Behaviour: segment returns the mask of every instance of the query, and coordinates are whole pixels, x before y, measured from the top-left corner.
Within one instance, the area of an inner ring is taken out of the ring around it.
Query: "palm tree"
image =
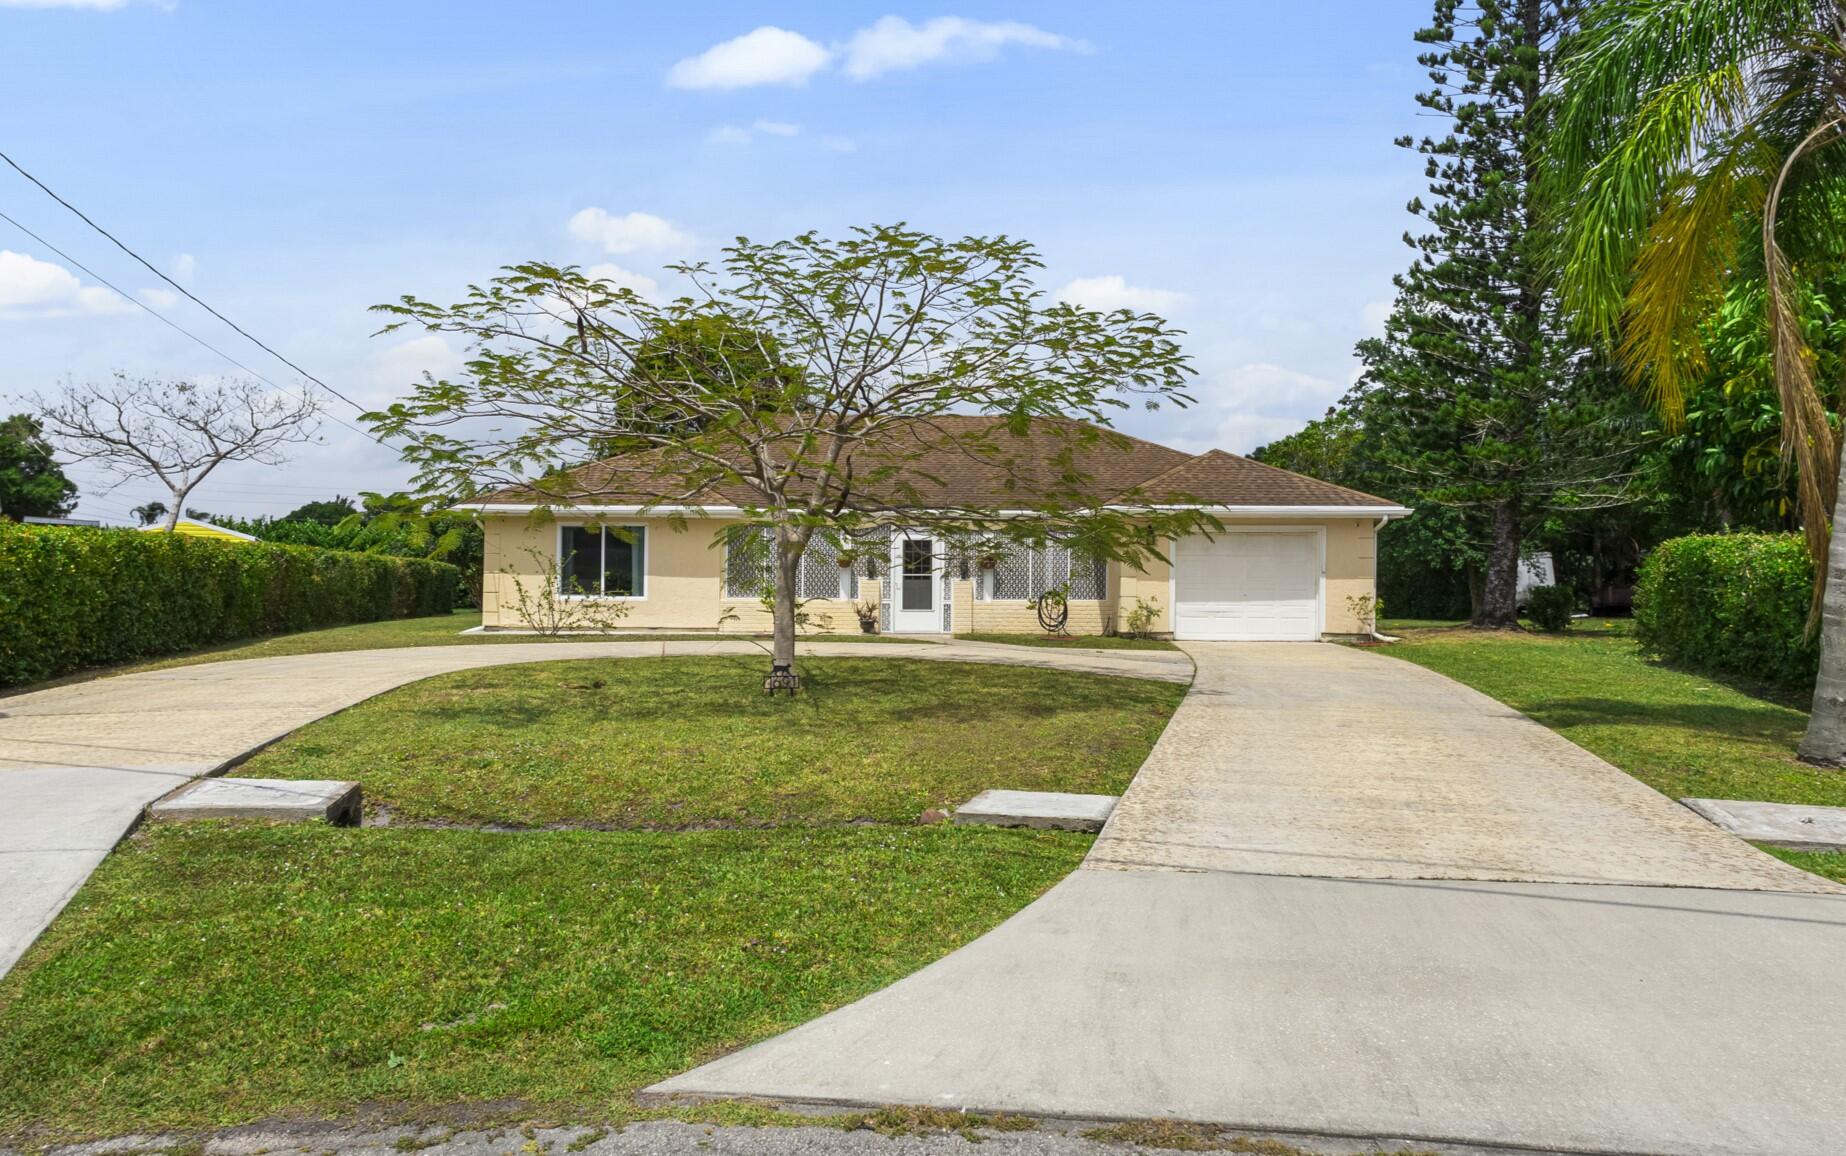
[[[1705,366],[1700,332],[1722,302],[1726,283],[1740,277],[1760,277],[1781,417],[1782,456],[1795,469],[1797,509],[1819,577],[1810,628],[1821,630],[1820,670],[1801,758],[1830,766],[1846,763],[1846,543],[1829,535],[1832,522],[1846,516],[1840,489],[1842,441],[1830,424],[1800,312],[1803,290],[1846,256],[1846,160],[1835,146],[1846,138],[1846,6],[1838,0],[1606,0],[1588,14],[1567,62],[1552,153],[1559,205],[1566,206],[1559,261],[1566,304],[1592,333],[1617,342],[1625,366],[1671,428],[1682,414],[1686,387]]]

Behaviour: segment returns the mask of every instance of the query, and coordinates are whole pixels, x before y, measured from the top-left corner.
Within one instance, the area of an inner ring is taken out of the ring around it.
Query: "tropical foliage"
[[[1841,196],[1846,157],[1837,146],[1846,132],[1846,12],[1836,0],[1608,0],[1591,11],[1569,63],[1550,157],[1561,201],[1567,205],[1558,257],[1565,297],[1581,330],[1618,347],[1627,370],[1672,427],[1683,420],[1689,389],[1710,364],[1712,321],[1742,278],[1761,282],[1762,325],[1779,414],[1781,456],[1793,466],[1795,513],[1814,563],[1826,565],[1825,581],[1815,583],[1809,624],[1819,626],[1823,598],[1829,605],[1810,729],[1800,753],[1818,763],[1846,761],[1846,548],[1830,542],[1837,509],[1841,445],[1819,377],[1823,361],[1812,340],[1814,294],[1839,275],[1846,256],[1846,205]]]

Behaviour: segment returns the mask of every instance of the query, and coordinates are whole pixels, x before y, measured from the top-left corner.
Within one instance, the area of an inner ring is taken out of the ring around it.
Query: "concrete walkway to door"
[[[1544,1152],[1833,1156],[1846,1110],[1846,1002],[1837,997],[1846,944],[1846,893],[1732,839],[1537,724],[1443,677],[1380,655],[1316,644],[1188,644],[1199,668],[1192,689],[1082,868],[996,931],[889,988],[785,1034],[654,1086],[656,1096],[739,1096],[835,1103],[907,1103],[1084,1118],[1182,1118],[1261,1130],[1515,1147]]]
[[[104,678],[0,698],[0,976],[6,973],[152,801],[195,778],[217,772],[294,729],[384,691],[434,675],[487,665],[580,659],[718,655],[763,656],[749,640],[714,638],[710,640],[494,643],[341,652],[217,662]],[[1022,665],[1187,682],[1193,667],[1184,654],[1158,651],[1057,650],[953,641],[940,643],[802,643],[801,654],[840,657],[903,658]]]

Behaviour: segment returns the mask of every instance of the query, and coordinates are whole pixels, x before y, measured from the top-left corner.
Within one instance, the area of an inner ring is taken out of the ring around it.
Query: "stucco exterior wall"
[[[624,601],[630,610],[619,628],[640,630],[764,632],[771,624],[757,599],[728,599],[723,596],[721,533],[726,520],[692,518],[676,528],[667,518],[613,520],[647,527],[645,595]],[[1346,599],[1375,592],[1376,530],[1372,518],[1282,519],[1224,519],[1227,529],[1243,526],[1298,526],[1325,529],[1324,629],[1330,634],[1358,633],[1361,628]],[[543,564],[533,557],[556,559],[559,522],[535,523],[519,515],[485,518],[484,626],[519,629],[514,578],[536,587],[542,582]],[[1152,559],[1142,568],[1109,565],[1107,596],[1101,600],[1072,600],[1068,627],[1073,633],[1092,634],[1124,629],[1137,598],[1146,598],[1160,609],[1153,631],[1163,634],[1172,630],[1170,566],[1163,560]],[[1031,633],[1040,629],[1030,602],[975,601],[972,581],[958,578],[950,584],[955,632]],[[829,619],[826,629],[848,633],[859,629],[851,600],[819,599],[807,603],[809,614]],[[878,601],[879,582],[861,578],[860,600]]]

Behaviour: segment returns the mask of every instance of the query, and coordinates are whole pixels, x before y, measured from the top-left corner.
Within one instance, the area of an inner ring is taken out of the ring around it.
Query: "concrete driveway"
[[[210,663],[94,680],[0,699],[0,976],[5,974],[150,804],[192,778],[215,773],[309,722],[396,687],[442,673],[489,665],[570,659],[763,654],[747,640],[701,641],[582,641],[566,643],[493,643],[332,653]],[[955,642],[947,643],[803,643],[802,653],[840,657],[910,658],[1024,665],[1186,682],[1193,673],[1187,656],[1171,652],[1059,650]]]
[[[797,1101],[924,1104],[1078,1117],[1177,1117],[1258,1129],[1577,1152],[1832,1156],[1846,1112],[1846,1002],[1838,997],[1846,944],[1846,892],[1740,843],[1517,713],[1433,673],[1377,654],[1314,644],[1196,644],[1194,687],[1080,870],[993,933],[870,998],[650,1088],[659,1097],[749,1095]]]

